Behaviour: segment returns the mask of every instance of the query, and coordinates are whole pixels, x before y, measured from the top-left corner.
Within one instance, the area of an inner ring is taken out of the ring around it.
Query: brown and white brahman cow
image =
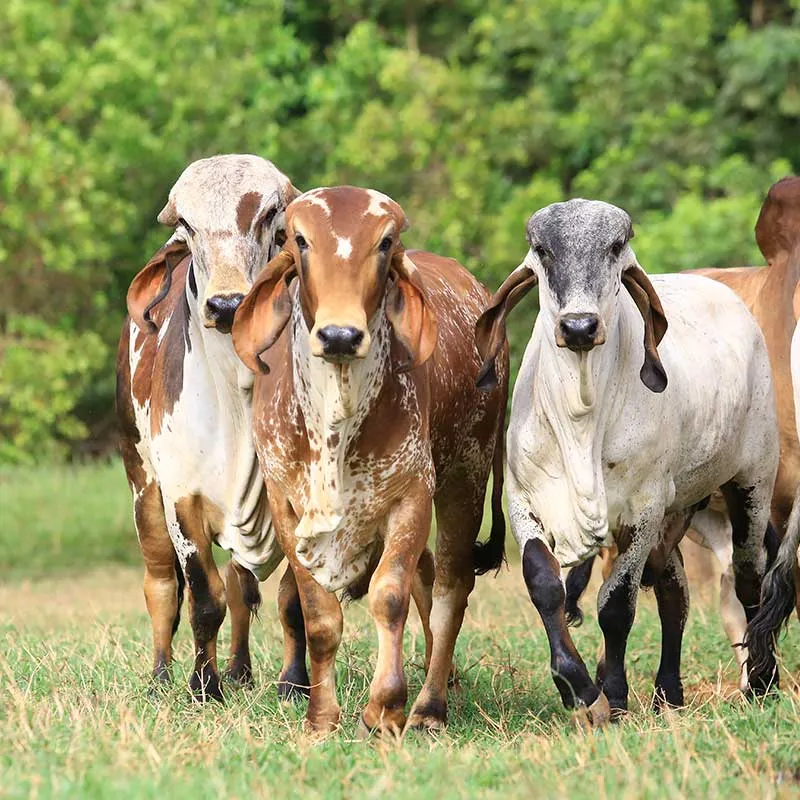
[[[378,655],[368,703],[361,717],[361,730],[397,734],[407,726],[437,728],[445,724],[447,686],[455,643],[476,575],[499,566],[503,558],[502,431],[508,379],[507,347],[498,361],[499,385],[485,396],[474,387],[480,361],[471,332],[490,295],[457,261],[418,251],[405,251],[399,237],[407,224],[402,207],[382,193],[353,187],[313,189],[293,202],[286,211],[286,248],[269,264],[239,308],[233,326],[233,343],[242,360],[257,374],[253,399],[254,434],[277,536],[295,574],[302,602],[311,667],[311,688],[307,722],[313,730],[329,731],[339,724],[334,663],[342,632],[342,609],[334,592],[368,582],[369,606],[377,628]],[[402,639],[416,567],[429,535],[434,503],[437,521],[435,573],[426,681],[407,721],[407,687],[403,672]],[[477,545],[489,472],[493,471],[492,532],[486,545]]]
[[[134,520],[145,563],[144,593],[153,628],[155,679],[168,680],[173,636],[178,624],[183,587],[187,585],[196,659],[190,685],[197,699],[222,698],[216,658],[216,634],[225,616],[226,600],[231,610],[233,633],[229,677],[247,683],[251,675],[248,637],[250,614],[260,602],[257,579],[268,576],[284,557],[275,538],[251,433],[252,374],[238,360],[229,335],[235,310],[265,263],[278,252],[283,240],[284,210],[297,193],[288,178],[267,160],[251,155],[224,155],[193,162],[172,188],[158,221],[174,229],[173,235],[133,280],[127,296],[129,315],[124,324],[118,354],[117,410],[121,429],[121,451],[134,498]],[[302,646],[302,617],[292,574],[288,569],[280,592],[281,622],[300,633],[287,639],[293,644],[281,674],[285,683],[308,683]],[[233,555],[224,583],[211,556],[212,541]]]

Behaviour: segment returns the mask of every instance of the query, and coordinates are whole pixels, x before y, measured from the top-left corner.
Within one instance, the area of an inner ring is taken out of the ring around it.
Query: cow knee
[[[523,576],[532,602],[542,616],[550,616],[557,613],[564,604],[566,595],[558,570],[553,567],[554,560],[552,556],[548,559],[543,557],[541,548],[535,546],[537,541],[532,540],[526,544],[523,555]]]
[[[306,618],[305,623],[306,637],[308,642],[308,646],[314,657],[318,660],[328,656],[335,652],[340,642],[343,628],[343,623],[341,615],[315,615],[310,618]]]
[[[185,570],[187,582],[190,591],[191,605],[191,623],[196,642],[205,643],[215,638],[226,614],[226,595],[224,585],[217,574],[215,581],[211,580],[196,554],[190,554],[186,561]]]
[[[370,611],[377,622],[391,628],[404,624],[408,612],[409,602],[408,592],[404,592],[399,582],[393,578],[385,578],[375,582],[370,589],[369,596]]]

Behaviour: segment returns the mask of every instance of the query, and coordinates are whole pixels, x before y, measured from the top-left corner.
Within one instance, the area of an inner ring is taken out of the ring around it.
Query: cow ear
[[[184,258],[190,255],[189,245],[181,240],[175,239],[170,241],[154,255],[132,281],[127,294],[127,306],[129,315],[139,329],[147,333],[155,332],[157,327],[151,316],[153,310],[169,293],[172,282],[172,271]]]
[[[386,307],[386,314],[392,326],[395,337],[404,350],[407,357],[396,367],[397,371],[403,373],[421,365],[431,356],[436,346],[438,335],[437,321],[428,299],[426,290],[419,271],[404,249],[395,253],[391,263],[390,286],[387,294]]]
[[[253,373],[269,373],[269,367],[261,360],[260,355],[277,341],[291,317],[292,303],[289,286],[296,273],[296,266],[293,255],[288,250],[282,250],[267,265],[236,311],[232,328],[233,343],[238,356]]]
[[[157,217],[158,222],[166,226],[174,228],[177,224],[179,218],[175,202],[173,197],[169,197],[167,202]]]
[[[644,321],[644,362],[640,372],[640,377],[645,386],[655,393],[663,392],[667,385],[667,377],[656,348],[667,331],[668,324],[660,300],[646,274],[635,261],[634,265],[622,272],[622,282],[634,301]]]
[[[483,361],[476,380],[476,386],[483,391],[489,391],[497,385],[497,378],[495,360],[506,340],[506,317],[514,307],[538,282],[536,274],[524,261],[509,276],[490,300],[488,306],[476,323],[475,328],[475,337],[478,351]]]

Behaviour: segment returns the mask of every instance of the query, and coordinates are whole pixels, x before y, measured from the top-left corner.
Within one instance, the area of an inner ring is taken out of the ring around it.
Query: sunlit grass
[[[23,580],[25,561],[15,561],[13,576],[0,584],[0,796],[150,798],[349,797],[436,798],[463,797],[650,797],[787,796],[800,793],[800,701],[794,676],[800,675],[800,629],[795,620],[783,644],[783,692],[762,705],[746,702],[736,690],[737,669],[717,614],[714,586],[695,594],[683,651],[687,709],[655,717],[648,708],[661,642],[652,594],[643,594],[629,649],[632,712],[622,724],[590,736],[574,729],[549,677],[546,639],[523,586],[518,564],[479,581],[456,652],[460,687],[451,693],[448,729],[437,737],[411,733],[401,745],[355,741],[356,723],[367,699],[375,656],[375,635],[364,602],[349,605],[338,663],[338,691],[343,710],[342,729],[321,742],[303,733],[304,706],[279,704],[274,685],[281,659],[280,628],[275,611],[276,575],[263,585],[264,603],[253,632],[253,654],[257,685],[253,690],[227,690],[227,703],[199,707],[190,701],[185,685],[192,657],[187,620],[178,632],[173,686],[150,694],[150,628],[141,592],[141,569],[110,564],[105,554],[119,552],[137,561],[125,483],[116,464],[67,477],[55,471],[26,486],[36,510],[27,535],[52,543],[55,527],[32,487],[80,486],[72,503],[59,499],[62,551],[50,563],[44,553],[36,562],[40,580]],[[412,613],[404,650],[411,699],[423,680],[423,642],[418,621]],[[600,638],[590,599],[585,600],[586,623],[574,633],[579,648],[593,671]],[[75,536],[68,526],[92,523],[109,530]],[[27,485],[16,476],[0,490]],[[225,626],[220,651],[225,654],[229,639]],[[2,531],[4,553],[14,539]],[[95,516],[76,513],[87,506]]]

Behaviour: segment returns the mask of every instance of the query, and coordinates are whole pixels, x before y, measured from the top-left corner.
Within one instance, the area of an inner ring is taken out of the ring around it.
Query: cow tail
[[[181,609],[183,601],[185,588],[185,578],[184,573],[177,555],[176,553],[175,558],[175,570],[177,581],[177,607],[172,629],[173,637],[176,633],[179,626]]]
[[[746,643],[748,650],[748,671],[764,672],[771,662],[777,639],[782,628],[787,622],[795,606],[795,585],[794,572],[800,540],[800,489],[797,490],[786,532],[778,550],[774,563],[767,573],[762,583],[760,609],[747,626]]]
[[[565,582],[565,611],[567,624],[574,627],[579,627],[583,621],[583,613],[580,607],[579,602],[588,585],[591,578],[595,557],[593,556],[570,569]]]
[[[505,519],[502,502],[503,486],[505,419],[506,399],[504,395],[497,431],[492,466],[492,484],[491,509],[492,519],[490,535],[488,540],[484,542],[475,542],[473,546],[473,562],[475,575],[481,575],[492,570],[499,570],[505,560]]]

